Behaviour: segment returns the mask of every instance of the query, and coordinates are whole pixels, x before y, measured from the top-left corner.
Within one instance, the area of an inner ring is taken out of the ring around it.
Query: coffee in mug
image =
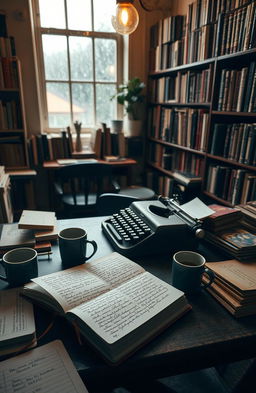
[[[181,290],[187,294],[198,293],[202,289],[208,287],[213,282],[214,278],[214,273],[205,267],[205,258],[198,253],[191,251],[180,251],[175,253],[173,257],[171,279],[171,284],[175,287]],[[209,278],[208,284],[202,283],[202,279],[203,273],[207,274]]]
[[[11,250],[4,254],[2,259],[0,262],[3,267],[5,272],[5,276],[0,275],[0,279],[7,281],[12,286],[17,286],[22,285],[28,282],[33,278],[38,277],[37,251],[31,248],[17,248],[12,250]]]

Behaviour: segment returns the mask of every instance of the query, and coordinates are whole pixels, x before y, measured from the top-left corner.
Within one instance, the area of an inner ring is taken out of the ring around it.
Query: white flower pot
[[[142,121],[140,120],[134,120],[126,119],[124,123],[124,132],[125,136],[130,137],[136,137],[141,135],[142,129]]]

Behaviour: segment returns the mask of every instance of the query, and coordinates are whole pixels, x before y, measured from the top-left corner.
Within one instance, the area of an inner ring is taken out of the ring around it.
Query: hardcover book
[[[75,323],[87,341],[110,363],[119,363],[181,316],[191,308],[182,292],[154,276],[132,261],[117,253],[113,253],[108,256],[76,267],[33,279],[31,283],[25,285],[22,292],[24,296],[47,308],[66,316],[69,321]]]
[[[56,221],[55,212],[45,211],[27,210],[23,210],[22,214],[19,221],[18,226],[19,229],[34,229],[49,230],[53,230],[56,223]]]
[[[214,272],[215,276],[214,282],[212,284],[207,290],[232,314],[236,317],[240,317],[249,315],[256,314],[256,309],[255,305],[256,299],[256,266],[254,262],[241,262],[235,259],[217,262],[210,262],[206,263],[207,268]],[[208,278],[204,276],[202,281],[207,282]]]
[[[20,296],[20,291],[19,287],[14,289],[0,291],[0,356],[1,356],[16,352],[36,345],[35,323],[34,319],[33,306],[26,300]]]

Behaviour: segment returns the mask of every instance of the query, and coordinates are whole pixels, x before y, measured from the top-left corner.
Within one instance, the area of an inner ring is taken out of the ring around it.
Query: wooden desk
[[[164,332],[141,349],[121,365],[114,367],[109,366],[87,345],[79,347],[73,330],[67,322],[61,318],[57,320],[53,328],[38,344],[41,345],[58,338],[63,341],[80,374],[84,379],[89,391],[101,386],[105,392],[109,386],[117,386],[138,379],[158,378],[195,370],[238,360],[256,357],[256,315],[236,320],[206,291],[198,296],[190,297],[189,301],[193,309]],[[101,222],[103,217],[63,220],[58,222],[59,229],[75,226],[85,228],[88,233],[88,239],[93,239],[97,241],[99,248],[93,259],[106,255],[113,250],[101,231]],[[135,260],[146,269],[167,282],[170,282],[171,264],[171,255],[139,258]],[[43,257],[39,257],[39,274],[41,275],[60,270],[62,266],[57,245],[53,247],[52,260],[43,259]],[[38,336],[53,318],[51,314],[35,307]],[[211,250],[200,246],[198,251],[205,256],[208,261],[218,260]],[[0,289],[7,288],[6,284],[0,281]]]

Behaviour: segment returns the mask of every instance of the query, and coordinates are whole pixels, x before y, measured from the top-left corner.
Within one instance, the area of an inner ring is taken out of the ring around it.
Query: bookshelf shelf
[[[240,112],[234,112],[212,111],[211,114],[217,116],[226,116],[230,117],[231,116],[247,118],[251,118],[256,121],[256,113]]]
[[[179,107],[184,108],[182,107],[200,108],[209,108],[211,104],[209,103],[189,103],[171,102],[160,102],[156,103],[152,103],[152,105],[160,105],[164,107]]]
[[[166,17],[153,26],[150,33],[151,38],[149,84],[150,95],[149,104],[147,153],[150,177],[153,168],[167,176],[171,176],[175,170],[202,177],[201,197],[210,201],[214,200],[222,204],[230,206],[256,199],[256,47],[256,1],[249,1],[236,8],[232,8],[235,2],[208,2],[203,4],[200,0],[196,0],[188,6],[187,15]],[[159,185],[165,182],[159,177]]]
[[[192,149],[188,147],[180,145],[179,145],[172,143],[161,140],[156,139],[154,138],[150,138],[148,139],[154,142],[165,146],[174,147],[174,148],[190,152],[196,154],[204,156],[205,154],[204,152],[194,149]]]

